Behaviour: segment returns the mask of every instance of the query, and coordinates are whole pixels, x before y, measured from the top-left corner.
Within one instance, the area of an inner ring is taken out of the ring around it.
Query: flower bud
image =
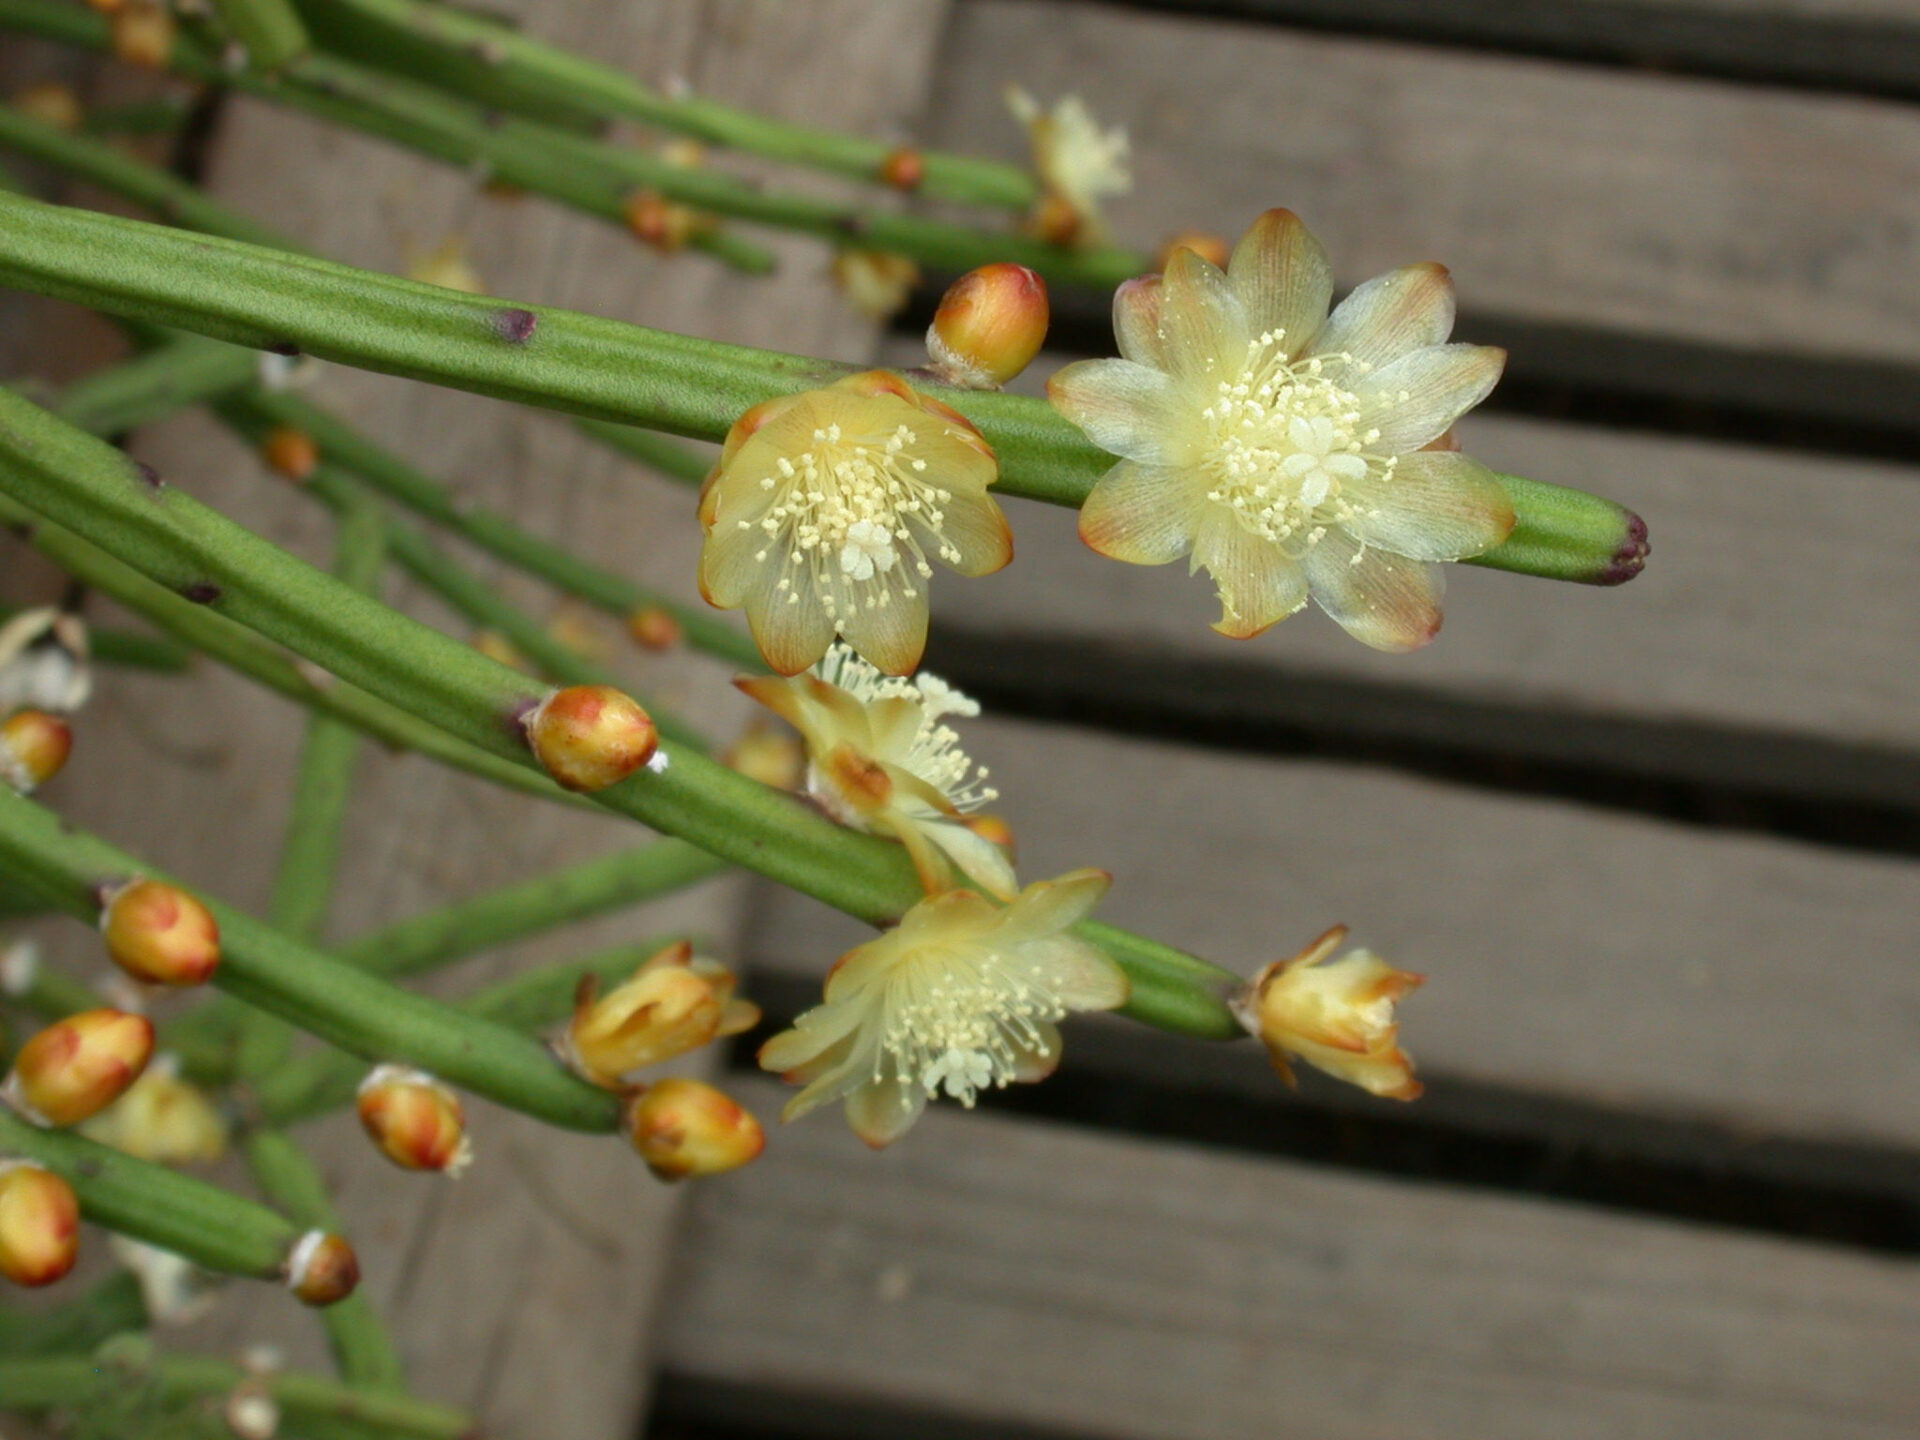
[[[320,452],[314,439],[304,432],[289,426],[276,426],[263,437],[260,447],[261,457],[274,471],[295,482],[302,482],[309,478],[319,463]]]
[[[623,215],[630,232],[639,240],[662,254],[674,254],[709,226],[699,212],[669,200],[656,191],[640,190],[630,195],[624,203]]]
[[[1393,1022],[1394,1002],[1423,981],[1421,975],[1394,970],[1367,951],[1355,949],[1331,964],[1321,964],[1345,938],[1346,926],[1335,926],[1293,958],[1268,965],[1231,1005],[1241,1024],[1262,1041],[1277,1072],[1291,1085],[1295,1082],[1289,1058],[1296,1058],[1378,1096],[1408,1100],[1419,1097],[1423,1087],[1413,1077],[1411,1059],[1397,1046],[1397,1027]]]
[[[961,277],[946,291],[926,336],[932,371],[951,383],[970,389],[995,389],[1024,370],[1038,351],[1046,335],[1049,318],[1047,290],[1041,276],[1021,265],[1003,262],[980,267]]]
[[[611,686],[571,686],[553,692],[526,718],[525,727],[530,746],[546,772],[565,789],[588,792],[607,788],[630,775],[653,758],[659,742],[655,728],[645,710],[631,698]]]
[[[0,1275],[21,1286],[41,1286],[55,1282],[71,1271],[78,1254],[79,1207],[76,1195],[65,1179],[29,1161],[0,1160]]]
[[[718,1089],[702,1082],[681,1078],[667,1078],[632,1097],[624,1112],[624,1124],[629,1140],[657,1177],[668,1181],[719,1174],[740,1167],[761,1154],[766,1140],[758,1119]]]
[[[1033,234],[1048,243],[1060,246],[1071,246],[1081,239],[1086,222],[1084,216],[1070,201],[1055,193],[1047,193],[1035,206],[1029,223]]]
[[[77,131],[85,120],[81,102],[71,87],[56,81],[47,81],[23,88],[11,97],[11,104],[22,113],[55,129],[65,132]]]
[[[0,780],[22,795],[30,794],[64,768],[72,747],[72,731],[65,721],[44,711],[28,709],[15,712],[0,723]]]
[[[475,631],[471,638],[472,647],[486,657],[498,663],[528,674],[534,673],[534,666],[510,639],[500,631],[490,628],[482,628]]]
[[[861,315],[873,321],[886,321],[903,308],[920,274],[918,265],[907,257],[887,252],[854,248],[842,248],[836,252],[831,267],[832,276],[844,295]]]
[[[780,790],[793,790],[800,784],[806,768],[806,753],[802,740],[791,731],[756,722],[748,727],[734,744],[720,756],[723,764],[761,783]]]
[[[116,56],[127,63],[151,69],[164,69],[170,60],[175,38],[176,26],[171,14],[164,5],[144,0],[129,0],[112,12],[110,31],[112,48]]]
[[[423,1070],[383,1063],[368,1073],[358,1090],[358,1113],[364,1129],[385,1156],[401,1168],[438,1171],[457,1177],[472,1161],[472,1148],[465,1131],[463,1107],[454,1091]]]
[[[576,995],[575,1010],[560,1044],[561,1055],[578,1075],[605,1088],[616,1088],[637,1071],[695,1049],[719,1037],[743,1032],[759,1020],[758,1008],[734,998],[735,976],[720,963],[693,955],[691,946],[683,941],[658,952],[641,965],[630,979],[602,998],[592,976],[584,977]]]
[[[71,1015],[32,1036],[20,1049],[0,1094],[30,1121],[49,1126],[72,1126],[105,1108],[129,1088],[145,1068],[153,1046],[154,1028],[147,1018],[108,1008]]]
[[[212,1163],[225,1153],[228,1124],[204,1092],[180,1077],[178,1057],[164,1052],[155,1056],[137,1081],[114,1103],[82,1124],[81,1134],[143,1160],[161,1164]]]
[[[629,636],[637,644],[650,651],[663,652],[673,649],[682,640],[682,627],[676,618],[667,610],[657,605],[646,605],[635,610],[628,616],[626,624]]]
[[[1176,252],[1181,249],[1191,249],[1222,271],[1227,267],[1231,256],[1231,247],[1225,238],[1216,234],[1195,230],[1183,230],[1168,239],[1156,256],[1155,270],[1162,272],[1166,270]]]
[[[357,1259],[350,1245],[342,1237],[313,1229],[303,1235],[290,1250],[285,1269],[287,1286],[300,1301],[311,1306],[327,1306],[346,1298],[356,1287],[360,1277]]]
[[[218,925],[204,904],[186,891],[160,881],[140,880],[120,887],[109,894],[100,921],[110,957],[134,978],[154,984],[186,986],[203,983],[211,976],[221,959]]]
[[[915,190],[924,182],[926,171],[925,159],[919,151],[910,147],[902,147],[892,151],[883,159],[879,168],[879,177],[884,184],[905,191]]]

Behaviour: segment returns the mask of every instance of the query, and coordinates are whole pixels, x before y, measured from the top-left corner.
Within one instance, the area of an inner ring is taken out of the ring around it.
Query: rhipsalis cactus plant
[[[758,1063],[797,1085],[786,1119],[835,1101],[870,1145],[899,1141],[926,1106],[1046,1078],[1062,1061],[1062,1019],[1096,1009],[1206,1040],[1257,1035],[1285,1079],[1300,1062],[1395,1099],[1419,1094],[1393,1008],[1420,978],[1341,944],[1343,928],[1253,976],[1091,919],[1112,883],[1100,869],[1022,875],[987,772],[962,746],[978,704],[920,667],[930,619],[952,593],[1014,561],[1021,498],[1075,508],[1088,546],[1119,562],[1206,570],[1225,635],[1245,642],[1313,603],[1364,645],[1405,652],[1436,638],[1442,563],[1605,586],[1632,578],[1646,559],[1645,525],[1613,500],[1490,470],[1456,448],[1452,428],[1499,380],[1502,352],[1452,342],[1452,283],[1437,265],[1390,271],[1335,303],[1330,261],[1297,216],[1270,210],[1231,248],[1191,234],[1159,260],[1114,244],[1107,209],[1128,187],[1128,142],[1077,99],[1008,98],[1031,143],[1032,169],[766,118],[640,80],[439,0],[217,0],[209,7],[0,0],[0,30],[95,49],[352,128],[752,273],[772,264],[746,226],[820,238],[867,304],[890,305],[926,270],[966,271],[934,315],[926,365],[901,373],[732,345],[488,294],[444,252],[428,282],[341,265],[100,138],[179,122],[182,104],[89,118],[72,96],[39,86],[0,111],[0,149],[133,202],[164,224],[70,208],[0,188],[0,285],[82,304],[125,323],[136,354],[65,389],[0,389],[0,521],[71,582],[0,613],[0,917],[64,914],[101,934],[58,962],[24,934],[0,934],[0,1001],[23,1026],[0,1085],[0,1273],[19,1286],[55,1284],[104,1228],[137,1278],[77,1295],[32,1335],[0,1310],[0,1407],[148,1420],[222,1412],[233,1433],[459,1435],[469,1418],[404,1396],[398,1347],[356,1285],[351,1229],[299,1141],[298,1122],[351,1103],[377,1153],[429,1183],[495,1161],[471,1093],[567,1130],[621,1135],[661,1179],[722,1174],[780,1142],[720,1089],[657,1067],[760,1024],[739,976],[695,940],[659,937],[525,972],[460,999],[427,998],[413,977],[485,949],[650,900],[737,866],[796,888],[879,929],[835,964],[821,999],[758,1048]],[[133,855],[60,815],[60,768],[120,764],[75,742],[74,712],[123,680],[107,661],[176,673],[198,654],[294,701],[309,712],[272,899],[257,916],[166,877],[167,853]],[[594,437],[685,486],[698,571],[659,591],[481,505],[286,385],[293,353],[570,414]],[[545,803],[640,822],[659,837],[330,944],[327,919],[366,736]],[[157,474],[109,438],[201,404],[338,523],[334,572],[316,569],[193,498],[194,476]],[[443,542],[460,544],[621,623],[642,647],[704,654],[796,735],[759,728],[733,747],[556,630]],[[327,1311],[339,1382],[101,1341],[201,1304],[210,1274],[269,1280]],[[1043,347],[1048,285],[1111,288],[1118,355],[1059,369],[1045,399],[1001,391]],[[398,568],[485,632],[478,645],[434,630],[380,598]],[[869,182],[862,199],[734,178],[725,151]],[[232,1147],[247,1160],[257,1199],[183,1171]],[[165,638],[88,629],[93,597],[107,597]],[[651,151],[617,143],[605,126],[634,119],[682,137]],[[971,221],[895,203],[905,194],[976,207]]]

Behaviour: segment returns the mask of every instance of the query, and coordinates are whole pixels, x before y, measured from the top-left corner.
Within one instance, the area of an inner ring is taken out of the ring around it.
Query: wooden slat
[[[685,1264],[666,1308],[665,1356],[672,1374],[711,1386],[800,1390],[814,1413],[839,1405],[903,1410],[897,1433],[920,1430],[925,1412],[965,1415],[977,1427],[1035,1426],[1047,1433],[1181,1440],[1236,1440],[1262,1434],[1346,1440],[1413,1434],[1437,1440],[1628,1440],[1688,1434],[1739,1435],[1757,1440],[1896,1440],[1920,1425],[1920,1393],[1910,1361],[1920,1328],[1912,1264],[1430,1187],[1415,1188],[940,1109],[885,1155],[871,1156],[828,1114],[783,1130],[757,1166],[698,1192]]]
[[[1905,107],[1846,98],[1815,97],[1288,31],[1230,22],[1201,23],[1099,6],[972,0],[962,7],[941,73],[938,140],[1019,153],[1021,140],[1000,99],[1002,85],[1014,79],[1041,96],[1081,90],[1106,122],[1125,122],[1134,140],[1136,196],[1112,207],[1120,232],[1143,245],[1190,225],[1236,233],[1259,211],[1280,203],[1298,210],[1327,244],[1346,283],[1409,261],[1439,257],[1454,268],[1469,310],[1815,356],[1920,361],[1920,304],[1907,281],[1920,246],[1920,116]]]
[[[1339,921],[1353,926],[1353,940],[1430,979],[1405,1005],[1404,1043],[1432,1072],[1559,1096],[1831,1141],[1920,1143],[1920,1118],[1902,1081],[1920,983],[1911,964],[1911,917],[1920,911],[1920,872],[1905,864],[1475,792],[1374,771],[1314,763],[1261,762],[985,718],[964,725],[968,751],[989,765],[1019,842],[1022,878],[1042,878],[1088,863],[1112,870],[1116,883],[1100,915],[1249,973]],[[798,897],[773,895],[756,930],[757,958],[777,968],[816,975],[867,931]]]

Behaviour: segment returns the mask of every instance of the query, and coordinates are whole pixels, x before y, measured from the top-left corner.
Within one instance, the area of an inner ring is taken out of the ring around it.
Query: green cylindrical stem
[[[230,392],[253,381],[258,357],[251,351],[190,335],[170,342],[72,384],[62,394],[57,412],[71,423],[98,435],[116,434],[165,417],[188,406]]]
[[[513,1032],[396,987],[290,939],[220,902],[205,898],[220,930],[222,959],[212,981],[220,989],[366,1059],[404,1061],[436,1073],[449,1081],[565,1129],[611,1131],[617,1120],[616,1099],[568,1075],[539,1046]],[[148,865],[62,822],[57,816],[23,797],[0,791],[0,862],[58,901],[67,913],[91,924],[97,915],[100,888],[138,874],[167,879]]]
[[[274,1280],[301,1230],[283,1216],[199,1179],[130,1156],[70,1132],[39,1129],[0,1107],[0,1152],[23,1157],[59,1174],[73,1187],[86,1219],[181,1255],[212,1271]]]
[[[308,35],[300,17],[287,0],[212,0],[214,12],[233,40],[244,47],[247,68],[259,71],[276,71],[309,49]]]
[[[115,1334],[147,1327],[148,1317],[137,1278],[130,1271],[120,1270],[84,1294],[54,1309],[25,1312],[0,1306],[0,1353],[12,1362],[39,1356],[70,1355],[85,1356]]]
[[[169,639],[116,629],[105,629],[90,626],[88,636],[91,658],[101,663],[166,673],[177,673],[188,669],[194,657],[191,650]],[[0,624],[4,624],[24,607],[0,604]]]

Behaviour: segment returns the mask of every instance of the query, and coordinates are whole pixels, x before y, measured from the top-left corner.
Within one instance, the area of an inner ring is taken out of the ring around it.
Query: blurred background
[[[1066,1068],[966,1115],[941,1106],[891,1152],[869,1155],[830,1112],[778,1132],[755,1166],[684,1192],[659,1188],[624,1154],[477,1107],[478,1167],[456,1186],[386,1170],[347,1122],[319,1132],[376,1299],[397,1324],[417,1390],[526,1440],[767,1440],[832,1435],[1158,1440],[1721,1436],[1893,1440],[1920,1434],[1920,1058],[1920,566],[1920,107],[1920,4],[1902,0],[759,0],[523,0],[525,27],[642,76],[796,119],[1019,160],[1026,146],[1001,91],[1077,95],[1132,136],[1134,194],[1109,206],[1118,239],[1150,250],[1189,228],[1234,236],[1265,207],[1292,207],[1326,243],[1343,286],[1420,259],[1449,264],[1462,296],[1457,338],[1510,347],[1508,376],[1461,436],[1492,467],[1611,495],[1648,518],[1653,559],[1623,590],[1586,589],[1454,566],[1445,632],[1413,657],[1369,653],[1313,612],[1244,644],[1213,635],[1210,587],[1181,569],[1114,566],[1079,547],[1071,514],[1016,502],[1017,563],[980,584],[941,584],[928,667],[984,700],[967,747],[993,770],[1028,879],[1096,863],[1116,875],[1104,916],[1250,972],[1335,924],[1427,982],[1401,1012],[1428,1094],[1406,1107],[1306,1079],[1288,1095],[1253,1046],[1206,1047],[1107,1021],[1070,1026]],[[775,235],[779,274],[750,281],[363,139],[238,98],[204,109],[187,163],[220,197],[342,261],[400,271],[413,250],[458,235],[488,291],[747,343],[910,367],[945,277],[928,275],[891,325],[862,318],[833,287],[821,245]],[[106,677],[51,804],[243,907],[266,895],[301,716],[209,670],[188,679]],[[328,366],[315,392],[462,492],[647,583],[690,598],[697,535],[686,495],[589,446],[561,419]],[[620,826],[532,808],[415,759],[367,756],[335,926],[340,934],[628,840]],[[801,1010],[858,928],[798,898],[728,879],[645,913],[475,961],[459,984],[612,939],[691,925],[740,963],[775,1024]],[[185,418],[130,441],[165,476],[304,554],[325,556],[327,528],[211,423]],[[55,305],[0,297],[0,372],[65,381],[114,353],[108,328]],[[746,710],[717,666],[680,656],[622,659],[642,686],[730,733]],[[236,1295],[182,1344],[264,1338],[318,1353],[283,1297]],[[1068,358],[1112,353],[1106,295],[1057,291],[1051,348],[1021,387]],[[155,83],[9,39],[0,74],[10,88],[57,74],[122,99]],[[0,538],[6,598],[43,598],[58,586]],[[750,1036],[728,1082],[771,1122],[781,1096],[752,1072]],[[388,597],[457,630],[460,622],[399,585]],[[551,597],[504,573],[498,585],[545,613]],[[72,926],[45,932],[50,951],[90,943]]]

